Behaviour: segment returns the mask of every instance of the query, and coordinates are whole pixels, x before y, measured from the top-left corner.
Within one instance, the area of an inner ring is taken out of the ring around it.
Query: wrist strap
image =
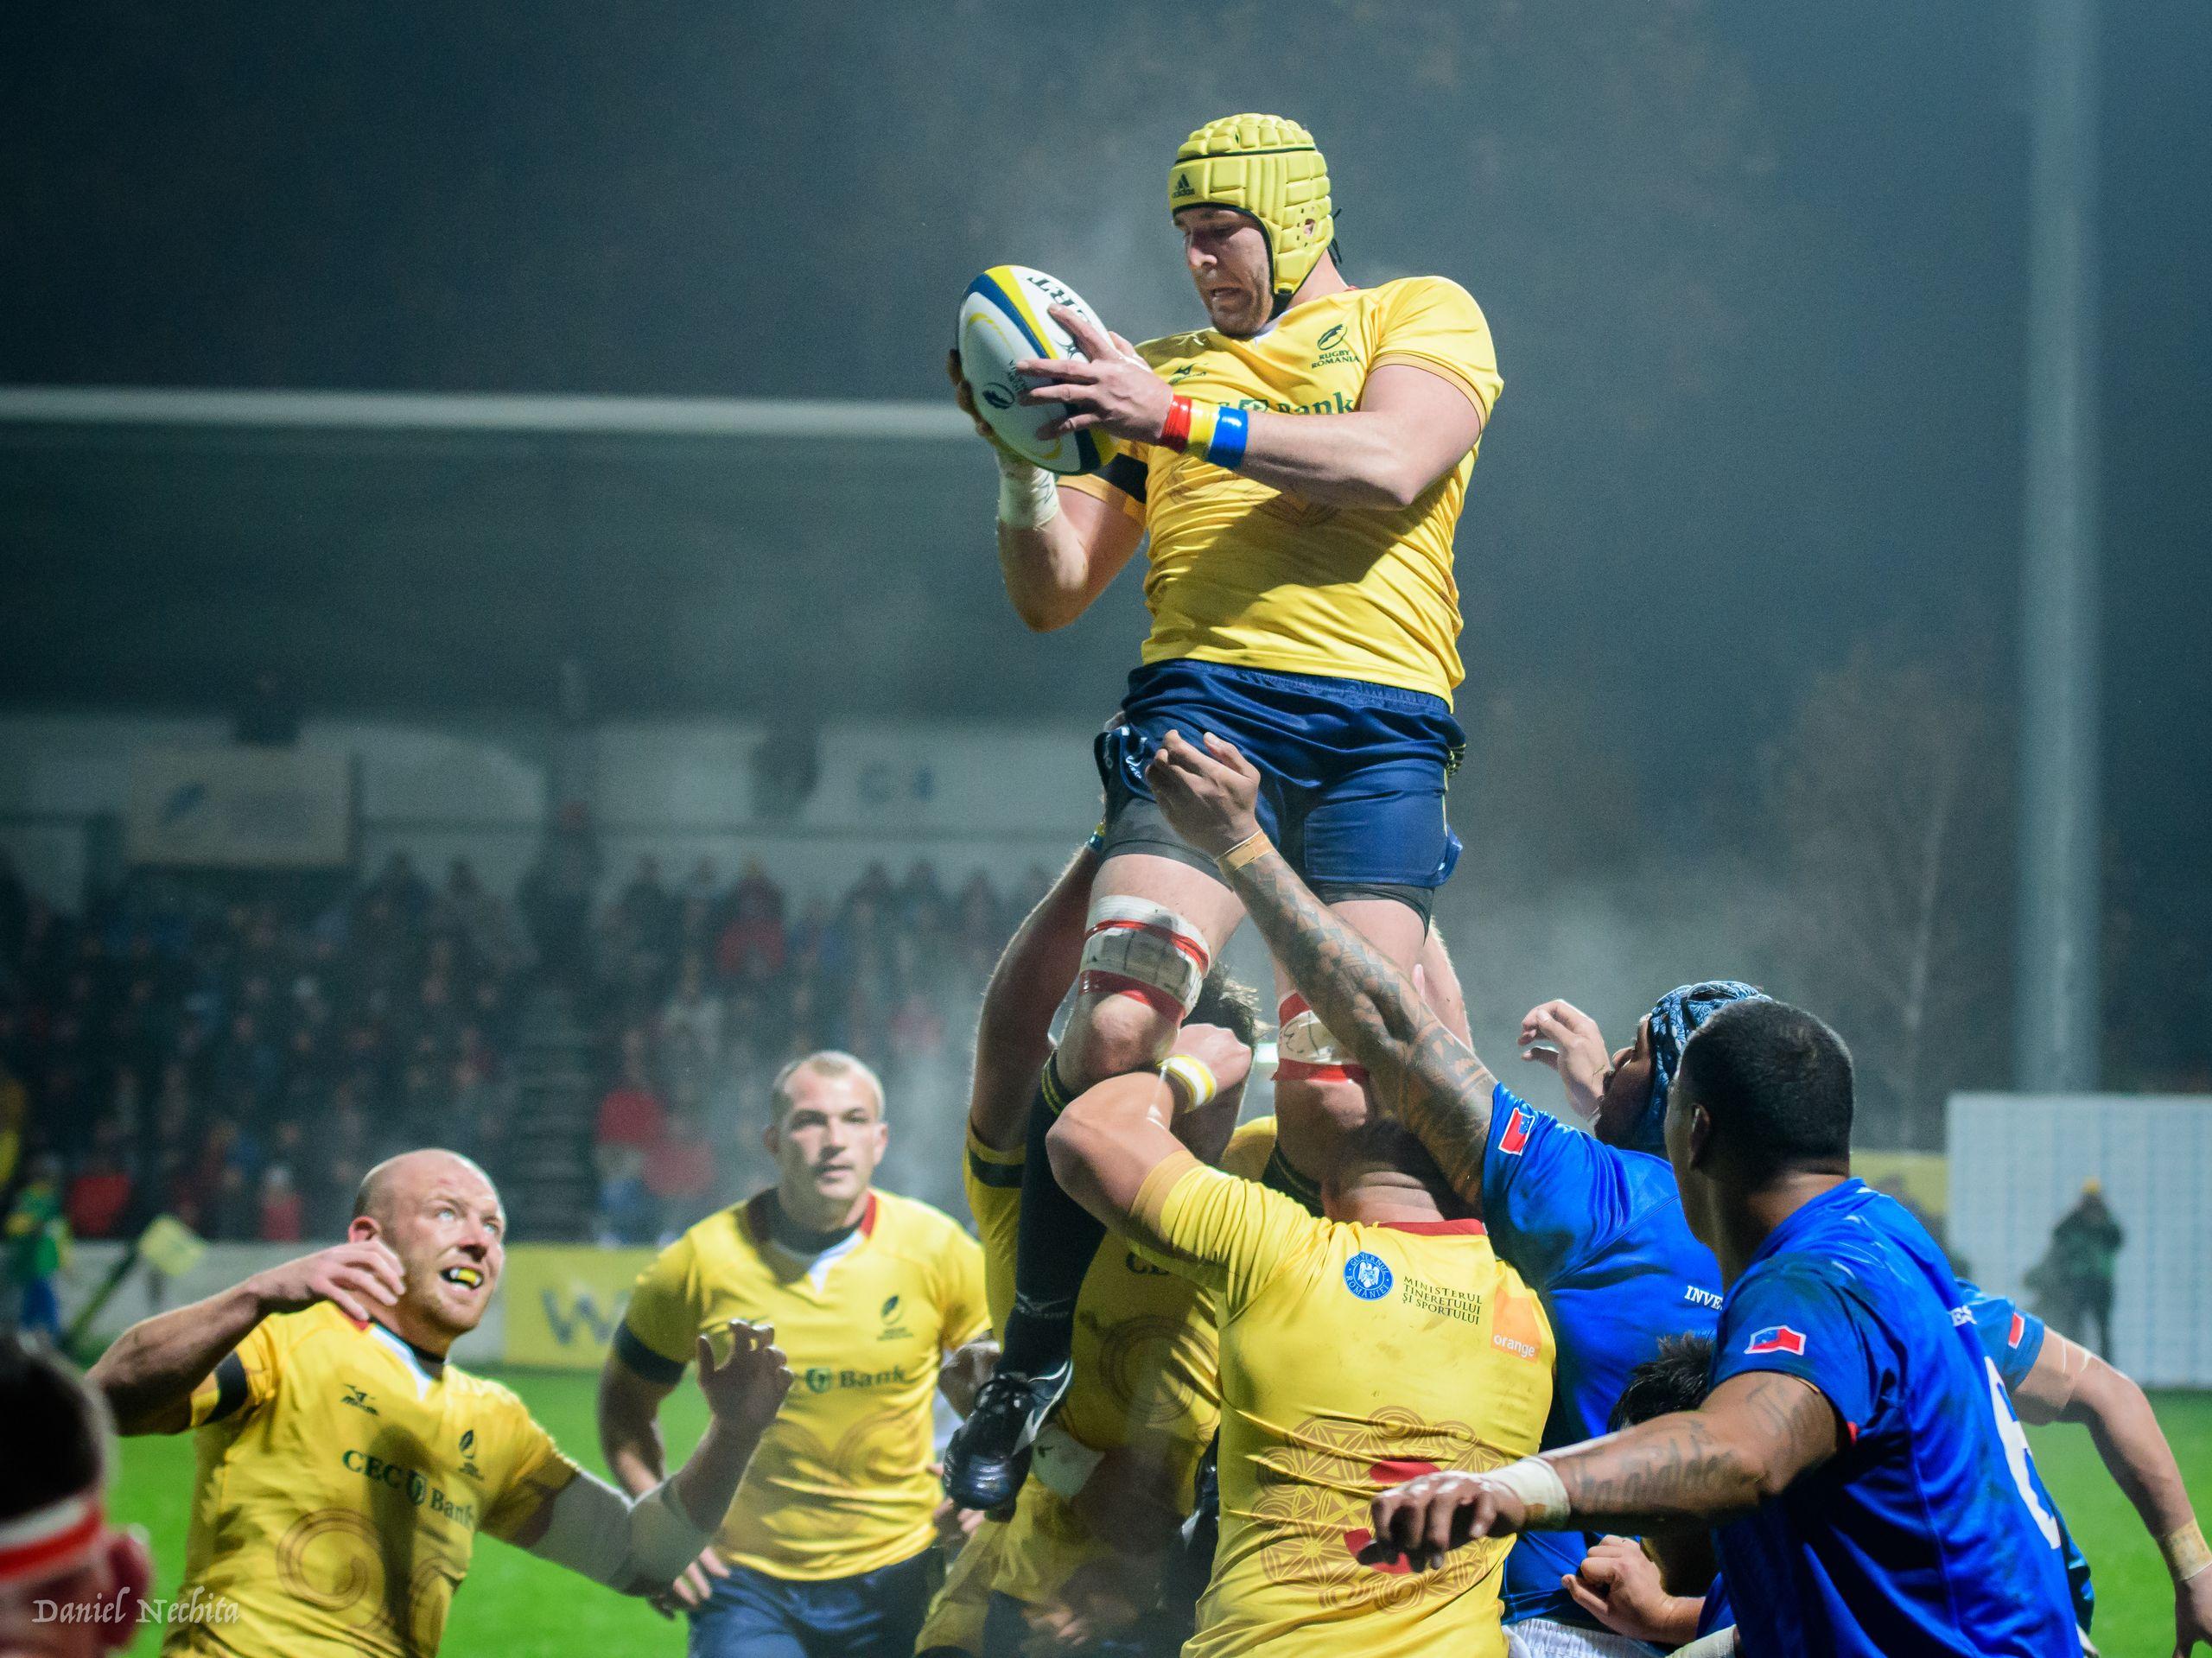
[[[1563,1483],[1552,1465],[1541,1457],[1526,1457],[1481,1477],[1507,1488],[1523,1502],[1526,1511],[1523,1530],[1554,1530],[1565,1524],[1572,1508]]]
[[[1219,1089],[1217,1079],[1209,1066],[1196,1056],[1179,1053],[1171,1056],[1161,1067],[1161,1075],[1181,1083],[1185,1098],[1181,1110],[1185,1112],[1195,1110],[1207,1104],[1217,1096]]]
[[[1178,452],[1194,450],[1208,462],[1231,470],[1242,465],[1249,442],[1249,418],[1245,410],[1179,394],[1172,397],[1169,410],[1162,423],[1160,443]]]
[[[2212,1547],[2209,1547],[2200,1525],[2194,1521],[2160,1538],[2158,1546],[2175,1583],[2180,1585],[2212,1567]]]
[[[1052,521],[1060,511],[1057,480],[1052,473],[1001,449],[997,454],[1001,473],[997,512],[998,520],[1012,528],[1039,529]]]
[[[1271,842],[1264,830],[1256,830],[1217,857],[1217,865],[1224,873],[1231,872],[1274,850]]]

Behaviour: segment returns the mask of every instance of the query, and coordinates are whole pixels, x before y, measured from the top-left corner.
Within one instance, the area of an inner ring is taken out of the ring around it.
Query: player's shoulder
[[[1438,304],[1471,308],[1479,314],[1480,307],[1470,291],[1456,280],[1440,275],[1418,275],[1396,278],[1358,290],[1367,302],[1383,308],[1418,304]]]
[[[1885,1295],[1885,1275],[1851,1252],[1810,1247],[1781,1251],[1752,1262],[1726,1293],[1722,1315],[1723,1325],[1731,1323],[1731,1316],[1758,1318],[1758,1308],[1770,1308],[1778,1301],[1797,1301],[1833,1307],[1879,1324]]]
[[[1191,360],[1214,348],[1219,343],[1220,336],[1210,330],[1191,330],[1174,333],[1138,343],[1135,347],[1138,355],[1154,370],[1164,372],[1175,365]]]
[[[528,1405],[510,1386],[448,1362],[444,1370],[444,1383],[452,1394],[468,1402],[472,1407],[491,1413],[499,1419],[518,1421],[530,1418]]]
[[[690,1225],[659,1249],[655,1264],[687,1265],[696,1262],[706,1266],[726,1265],[734,1260],[757,1256],[757,1229],[750,1212],[758,1197],[715,1210]]]
[[[1386,352],[1392,335],[1402,330],[1410,334],[1430,333],[1487,334],[1488,323],[1481,307],[1468,290],[1454,280],[1438,275],[1401,277],[1358,291],[1357,301]]]
[[[293,1312],[273,1314],[261,1321],[239,1345],[258,1347],[288,1372],[304,1363],[321,1362],[343,1364],[359,1356],[356,1344],[368,1328],[354,1320],[333,1304],[324,1300]]]

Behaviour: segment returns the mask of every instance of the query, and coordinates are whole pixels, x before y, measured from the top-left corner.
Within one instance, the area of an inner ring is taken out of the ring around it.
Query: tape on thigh
[[[1095,900],[1089,915],[1077,987],[1080,994],[1130,993],[1179,1022],[1196,1002],[1210,965],[1210,952],[1198,929],[1175,912],[1145,899],[1126,896],[1106,896]]]
[[[1350,1082],[1364,1085],[1369,1074],[1323,1024],[1300,994],[1294,993],[1282,1000],[1278,1009],[1277,1081]]]

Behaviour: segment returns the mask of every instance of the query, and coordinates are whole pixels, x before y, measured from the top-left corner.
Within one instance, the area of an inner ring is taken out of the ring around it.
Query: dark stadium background
[[[1584,8],[1145,3],[1037,22],[1020,9],[459,3],[435,7],[31,5],[12,10],[0,60],[0,379],[20,383],[935,397],[952,297],[975,267],[1016,257],[1071,278],[1127,334],[1164,330],[1190,312],[1155,188],[1166,151],[1202,113],[1257,102],[1296,111],[1330,151],[1354,276],[1435,269],[1462,277],[1490,312],[1509,384],[1460,540],[1470,687],[1545,725],[1551,763],[1614,778],[1614,823],[1576,841],[1601,866],[1621,845],[1747,843],[1765,762],[1808,679],[1867,641],[1960,680],[2008,728],[2022,495],[2027,48],[2016,9],[1878,3],[1813,10],[1618,0]],[[391,440],[404,473],[304,440],[195,457],[191,438],[124,437],[60,461],[22,436],[0,448],[1,696],[9,704],[224,703],[264,664],[286,670],[310,708],[543,707],[558,655],[580,647],[610,710],[884,708],[944,715],[1096,714],[1128,662],[1138,598],[1130,581],[1072,633],[1039,641],[1011,626],[992,589],[982,456],[933,449],[850,458],[874,533],[856,537],[782,499],[773,452],[743,467],[661,452],[645,491],[552,442],[496,467],[424,439]],[[2212,1067],[2212,860],[2211,656],[2200,645],[2212,525],[2212,127],[2182,118],[2212,71],[2212,13],[2186,0],[2110,5],[2103,20],[2102,369],[2107,898],[2114,943],[2107,1062],[2180,1081]],[[723,609],[719,628],[680,624],[703,600]]]
[[[2022,20],[2007,10],[1885,3],[1803,13],[1617,0],[1560,22],[1541,8],[1140,6],[1056,23],[1050,52],[1025,76],[1017,12],[973,3],[892,14],[745,6],[22,7],[0,61],[0,141],[10,231],[0,246],[0,378],[20,383],[932,397],[950,295],[979,264],[1016,256],[1064,272],[1131,334],[1188,314],[1156,197],[1160,157],[1198,111],[1271,101],[1305,115],[1332,154],[1354,274],[1436,269],[1463,277],[1492,315],[1509,384],[1461,541],[1471,709],[1506,698],[1506,724],[1541,726],[1546,772],[1603,773],[1606,822],[1475,761],[1522,819],[1573,818],[1573,852],[1599,867],[1635,848],[1751,845],[1765,772],[1809,676],[1868,646],[1949,677],[2006,732],[2021,520],[2026,127]],[[226,703],[264,665],[282,669],[310,708],[543,708],[559,656],[581,650],[609,711],[802,709],[1095,715],[1127,662],[1138,599],[1129,581],[1071,633],[1039,641],[1007,625],[981,541],[982,458],[936,451],[852,454],[853,520],[822,522],[770,446],[734,468],[720,449],[595,468],[593,443],[443,448],[434,439],[218,445],[139,435],[57,457],[29,433],[0,451],[0,520],[13,600],[0,614],[0,696],[11,704]],[[2105,778],[2112,1064],[2184,1081],[2212,1062],[2211,881],[2202,827],[2212,812],[2212,658],[2198,645],[2212,516],[2206,308],[2212,133],[2174,117],[2212,64],[2212,21],[2198,5],[2109,8],[2102,74]]]
[[[1953,1090],[2037,1087],[2013,1066],[2014,835],[2024,511],[2031,100],[2027,5],[1431,3],[1270,0],[1055,10],[963,0],[912,7],[464,0],[407,4],[19,0],[0,16],[0,385],[938,400],[956,295],[978,268],[1013,259],[1060,275],[1134,338],[1193,317],[1161,191],[1172,146],[1204,118],[1255,107],[1303,119],[1329,155],[1351,279],[1437,270],[1463,281],[1489,314],[1507,384],[1459,535],[1471,755],[1452,802],[1469,854],[1444,903],[1485,1052],[1503,1050],[1533,962],[1617,1024],[1684,970],[1743,971],[1830,1013],[1859,1052],[1866,1144],[1932,1155]],[[979,445],[0,422],[0,713],[233,714],[266,674],[303,713],[545,736],[571,660],[609,718],[1090,723],[1110,708],[1143,624],[1134,575],[1066,632],[1033,638],[1009,614],[989,548],[990,469]],[[2104,1087],[2212,1094],[2212,406],[2211,9],[2199,0],[2101,0],[2097,223]],[[530,1654],[673,1642],[647,1612],[486,1548],[455,1623],[454,1649]],[[2107,1651],[2150,1650],[2168,1627],[2163,1569],[2078,1432],[2050,1429],[2035,1452],[2097,1566]],[[1922,834],[1934,794],[1948,801],[1925,986],[1896,994],[1895,850]],[[153,1528],[165,1585],[181,1560],[189,1446],[134,1443],[116,1511]],[[593,1439],[586,1378],[527,1376],[531,1407],[572,1446]],[[2212,1395],[2161,1394],[2158,1409],[2193,1479],[2212,1462]],[[617,1076],[624,1020],[600,1020],[589,1060],[593,1094]],[[987,964],[1027,873],[1008,867],[979,940]],[[602,915],[632,870],[604,870]]]

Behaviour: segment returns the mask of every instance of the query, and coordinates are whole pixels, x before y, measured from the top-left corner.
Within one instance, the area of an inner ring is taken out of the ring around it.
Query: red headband
[[[63,1500],[25,1515],[0,1523],[0,1585],[22,1585],[52,1577],[79,1564],[79,1556],[88,1553],[105,1531],[105,1515],[98,1496],[87,1494]]]

